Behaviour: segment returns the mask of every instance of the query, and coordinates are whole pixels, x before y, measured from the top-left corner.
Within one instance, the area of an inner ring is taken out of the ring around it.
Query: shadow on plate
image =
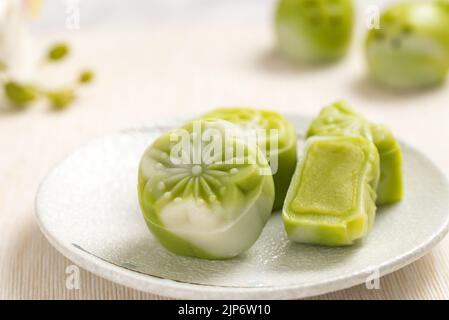
[[[237,261],[243,259],[245,255],[229,260],[207,260],[190,257],[179,256],[170,252],[163,247],[148,233],[148,235],[129,240],[125,243],[113,243],[109,246],[103,245],[97,248],[85,246],[78,244],[73,244],[76,248],[104,261],[131,271],[163,279],[169,279],[175,281],[193,284],[206,284],[213,283],[215,279],[223,278],[237,266]]]

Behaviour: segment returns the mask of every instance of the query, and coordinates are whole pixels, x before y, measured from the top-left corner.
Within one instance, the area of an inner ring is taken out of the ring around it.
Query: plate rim
[[[40,195],[48,179],[61,164],[74,153],[70,153],[67,157],[56,163],[40,183],[36,195],[34,203],[34,211],[38,226],[51,245],[64,256],[82,268],[100,277],[127,287],[153,294],[157,296],[182,299],[296,299],[310,297],[345,289],[365,283],[366,279],[373,271],[378,270],[381,277],[396,271],[417,260],[426,254],[444,238],[449,231],[449,211],[446,215],[446,219],[439,229],[423,241],[416,248],[384,262],[374,268],[369,268],[347,275],[325,281],[320,281],[304,286],[300,284],[252,288],[244,287],[218,286],[203,284],[195,284],[163,278],[141,273],[121,267],[79,249],[72,244],[57,239],[45,225],[43,221],[39,203]],[[169,119],[156,121],[147,125],[134,128],[123,129],[113,133],[96,138],[78,147],[74,152],[83,148],[96,141],[115,135],[154,129],[175,125],[185,117],[173,117]],[[402,147],[409,149],[418,154],[432,165],[444,179],[445,189],[449,190],[449,183],[446,175],[442,169],[429,157],[403,140],[398,139]],[[291,113],[285,113],[286,118],[294,119],[298,121],[305,121],[312,120],[310,116]]]

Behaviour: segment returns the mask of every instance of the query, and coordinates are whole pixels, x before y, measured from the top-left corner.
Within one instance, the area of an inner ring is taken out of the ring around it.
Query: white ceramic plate
[[[267,298],[298,298],[316,295],[350,287],[365,282],[367,277],[377,272],[384,275],[405,266],[423,255],[442,239],[448,230],[449,220],[449,191],[447,182],[441,171],[421,153],[403,143],[405,190],[405,198],[397,205],[379,208],[373,230],[360,245],[341,248],[332,248],[295,244],[287,240],[279,214],[274,214],[259,239],[249,251],[237,258],[225,261],[210,261],[178,256],[166,251],[149,233],[139,210],[136,188],[138,162],[144,150],[160,133],[169,129],[178,123],[158,123],[143,129],[128,130],[95,141],[79,149],[54,169],[40,186],[36,201],[37,219],[44,234],[59,251],[80,266],[102,277],[136,289],[174,298],[222,298],[226,299]],[[295,124],[299,133],[305,132],[309,119],[290,114],[289,119]]]

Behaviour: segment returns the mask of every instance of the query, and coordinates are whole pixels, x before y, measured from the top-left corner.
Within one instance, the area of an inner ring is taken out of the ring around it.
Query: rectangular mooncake
[[[307,133],[307,137],[316,136],[336,136],[341,135],[365,137],[374,143],[379,153],[381,170],[379,185],[377,191],[377,204],[380,205],[393,203],[401,200],[403,196],[402,167],[402,154],[400,146],[390,130],[384,126],[370,123],[363,117],[355,112],[343,102],[337,102],[327,107],[323,108],[318,116],[311,124]]]
[[[350,245],[356,240],[365,236],[373,224],[376,208],[376,190],[379,179],[379,155],[373,143],[364,137],[358,136],[343,136],[312,137],[307,140],[288,191],[282,215],[286,231],[291,240],[296,242],[335,246]]]

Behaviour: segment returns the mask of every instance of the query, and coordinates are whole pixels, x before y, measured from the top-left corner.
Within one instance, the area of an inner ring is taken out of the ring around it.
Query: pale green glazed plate
[[[231,260],[221,261],[210,261],[177,256],[165,250],[148,231],[139,209],[136,189],[138,164],[143,151],[158,134],[180,124],[176,121],[150,124],[147,128],[126,130],[94,141],[76,151],[53,170],[42,183],[36,198],[36,216],[42,231],[48,239],[59,251],[78,265],[104,278],[139,290],[173,298],[246,299],[284,299],[308,297],[350,287],[362,283],[378,272],[382,275],[392,272],[420,258],[442,239],[449,229],[449,190],[447,181],[442,172],[423,154],[403,143],[405,196],[401,203],[379,209],[373,229],[363,243],[352,247],[332,248],[295,244],[288,241],[279,214],[274,214],[255,245],[244,254]],[[299,133],[304,133],[310,119],[295,115],[287,115],[288,119],[294,123]]]

